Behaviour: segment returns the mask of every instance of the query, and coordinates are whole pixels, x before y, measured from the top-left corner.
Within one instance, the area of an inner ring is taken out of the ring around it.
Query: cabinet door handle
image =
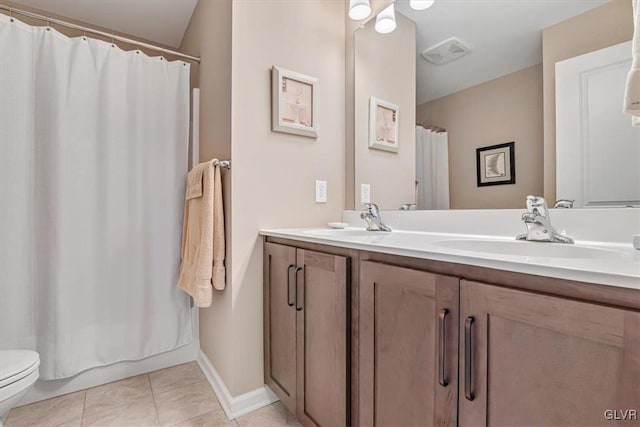
[[[466,318],[465,323],[465,380],[464,378],[465,398],[470,401],[473,401],[475,397],[473,391],[473,386],[472,382],[473,376],[472,370],[473,360],[473,343],[472,328],[475,318],[470,316]]]
[[[298,289],[299,289],[298,285],[299,285],[298,277],[298,273],[304,269],[302,267],[298,267],[295,272],[296,278],[296,280],[295,287],[296,285],[295,300],[296,311],[301,311],[303,308],[303,306],[299,305],[299,294]],[[304,283],[303,281],[303,285],[304,287]]]
[[[446,353],[446,317],[449,312],[449,310],[445,308],[440,311],[439,316],[439,358],[438,362],[439,382],[441,386],[446,387],[448,386],[448,380],[446,377],[445,369]]]
[[[288,306],[293,307],[295,303],[296,302],[291,302],[291,288],[290,290],[291,280],[291,269],[295,267],[296,266],[292,264],[288,266],[287,273],[287,302]]]

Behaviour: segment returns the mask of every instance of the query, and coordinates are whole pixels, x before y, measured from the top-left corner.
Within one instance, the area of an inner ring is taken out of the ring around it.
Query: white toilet
[[[40,360],[37,352],[25,350],[0,350],[0,427],[2,426],[10,410],[18,404],[37,380],[39,376],[39,370]]]

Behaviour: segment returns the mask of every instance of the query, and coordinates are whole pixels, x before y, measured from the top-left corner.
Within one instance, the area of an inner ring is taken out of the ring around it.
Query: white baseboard
[[[279,400],[277,396],[265,385],[257,389],[235,397],[232,396],[222,379],[205,354],[200,350],[198,354],[197,361],[206,378],[210,384],[222,406],[228,418],[232,420],[240,416],[254,411]]]

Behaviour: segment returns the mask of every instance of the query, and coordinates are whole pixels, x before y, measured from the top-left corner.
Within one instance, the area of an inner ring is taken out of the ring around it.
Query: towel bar
[[[223,168],[230,169],[231,167],[231,161],[229,160],[217,160],[211,163],[214,165],[219,166]]]

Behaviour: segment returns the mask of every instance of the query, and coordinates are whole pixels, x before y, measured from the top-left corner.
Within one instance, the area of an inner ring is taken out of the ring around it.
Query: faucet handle
[[[538,196],[528,195],[526,204],[528,212],[538,215],[544,216],[548,216],[548,206],[546,201],[542,196]]]
[[[378,206],[374,203],[364,202],[362,202],[362,204],[367,211],[369,213],[375,216],[378,216],[379,210]]]

